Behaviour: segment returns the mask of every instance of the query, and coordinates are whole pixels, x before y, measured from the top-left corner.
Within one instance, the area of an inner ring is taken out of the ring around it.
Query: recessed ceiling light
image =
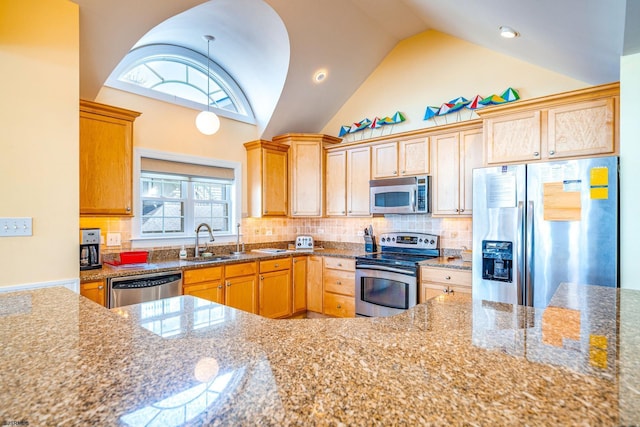
[[[506,26],[501,26],[499,27],[500,31],[500,35],[505,38],[514,38],[519,36],[519,33],[515,30],[510,27]]]
[[[315,83],[320,83],[324,81],[326,79],[327,75],[328,74],[326,70],[322,69],[323,70],[319,70],[314,74],[313,79]]]

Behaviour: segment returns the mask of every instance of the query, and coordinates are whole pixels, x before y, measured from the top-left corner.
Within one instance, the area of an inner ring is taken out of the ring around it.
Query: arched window
[[[129,52],[113,72],[107,81],[107,86],[168,102],[199,110],[205,109],[208,103],[211,110],[222,116],[250,123],[255,123],[255,119],[248,101],[241,89],[229,74],[215,62],[210,61],[207,68],[207,56],[183,47],[164,44],[157,44],[139,47]],[[209,69],[209,85],[207,85],[207,69]]]

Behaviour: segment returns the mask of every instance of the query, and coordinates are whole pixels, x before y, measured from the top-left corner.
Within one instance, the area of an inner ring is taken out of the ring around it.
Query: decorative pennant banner
[[[471,111],[469,119],[473,116],[473,110],[479,109],[489,105],[495,105],[515,101],[521,99],[518,93],[514,88],[508,87],[501,96],[493,94],[485,98],[477,94],[471,101],[461,96],[453,99],[446,103],[443,103],[440,107],[428,106],[427,105],[423,120],[433,120],[437,126],[436,118],[460,111],[461,109],[465,108]],[[460,113],[457,113],[458,119],[460,118]]]

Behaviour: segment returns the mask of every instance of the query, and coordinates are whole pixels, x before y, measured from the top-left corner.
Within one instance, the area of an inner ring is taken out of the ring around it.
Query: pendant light
[[[196,118],[196,128],[202,133],[206,135],[213,135],[220,129],[220,121],[217,115],[213,112],[209,111],[210,103],[210,69],[209,65],[210,57],[210,42],[215,39],[214,36],[208,35],[204,35],[203,37],[207,42],[207,95],[207,110],[199,113]]]

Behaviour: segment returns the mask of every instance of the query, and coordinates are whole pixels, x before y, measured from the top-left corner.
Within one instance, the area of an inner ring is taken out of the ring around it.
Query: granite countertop
[[[184,296],[108,310],[62,287],[0,294],[0,319],[2,380],[0,384],[0,419],[4,422],[27,422],[31,425],[320,425],[638,425],[640,419],[640,292],[592,286],[579,288],[562,284],[546,310],[476,301],[463,294],[440,296],[394,317],[380,318],[272,320],[189,296]]]
[[[419,263],[420,266],[436,267],[445,268],[449,268],[463,270],[472,270],[472,263],[463,261],[460,257],[438,257],[432,259],[426,260]]]
[[[243,254],[229,257],[219,261],[202,261],[198,262],[179,260],[173,260],[115,266],[105,264],[99,269],[80,271],[80,282],[85,282],[103,280],[107,278],[166,271],[179,269],[183,270],[210,267],[218,265],[222,265],[264,260],[294,256],[300,256],[313,255],[337,257],[353,258],[364,254],[364,250],[336,249],[318,249],[313,252],[297,251],[293,250],[289,251],[270,254],[270,253],[257,252],[249,251]]]

